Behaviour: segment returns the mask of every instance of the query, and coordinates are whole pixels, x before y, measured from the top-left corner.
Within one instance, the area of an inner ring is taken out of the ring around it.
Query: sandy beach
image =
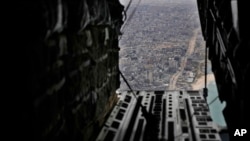
[[[200,77],[196,79],[195,80],[191,85],[193,90],[199,90],[203,88],[204,88],[205,78],[204,74],[203,76]],[[211,73],[212,74],[208,74],[207,77],[207,84],[208,84],[213,81],[215,81],[214,75]]]

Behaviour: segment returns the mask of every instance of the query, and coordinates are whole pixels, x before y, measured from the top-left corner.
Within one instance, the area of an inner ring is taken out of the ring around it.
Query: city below
[[[195,2],[185,1],[179,2],[165,1],[165,4],[153,3],[148,4],[147,2],[143,3],[138,7],[133,17],[129,23],[125,28],[124,32],[120,41],[120,55],[119,66],[121,71],[127,79],[129,83],[134,90],[168,90],[191,89],[201,89],[202,85],[198,83],[199,87],[195,86],[194,82],[203,82],[197,79],[204,77],[205,53],[205,44],[204,44],[199,23],[199,19]],[[128,90],[127,86],[121,78],[120,90]],[[133,5],[130,9],[134,9]]]

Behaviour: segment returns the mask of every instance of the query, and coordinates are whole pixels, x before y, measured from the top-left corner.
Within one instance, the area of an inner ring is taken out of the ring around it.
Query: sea
[[[220,126],[226,127],[226,123],[222,112],[225,107],[226,103],[224,101],[222,104],[218,97],[213,103],[211,103],[212,101],[213,100],[218,96],[218,93],[215,81],[213,81],[209,83],[207,87],[208,89],[208,94],[207,101],[208,105],[210,102],[211,104],[209,106],[210,111],[211,115],[211,117],[215,123],[219,125]]]

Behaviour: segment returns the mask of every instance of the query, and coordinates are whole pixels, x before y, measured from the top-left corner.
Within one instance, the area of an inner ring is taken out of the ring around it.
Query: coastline
[[[192,89],[195,90],[199,90],[203,88],[204,88],[205,82],[205,75],[203,75],[199,77],[195,79],[195,80],[191,85]],[[214,74],[212,73],[208,74],[207,75],[207,85],[211,82],[215,81]]]

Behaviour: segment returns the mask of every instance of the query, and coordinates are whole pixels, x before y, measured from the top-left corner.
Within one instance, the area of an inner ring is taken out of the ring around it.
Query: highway
[[[180,75],[182,75],[183,72],[185,67],[186,67],[187,60],[189,56],[191,56],[194,51],[196,43],[196,39],[197,39],[198,32],[200,29],[201,28],[197,28],[193,30],[193,35],[190,40],[189,43],[187,51],[184,57],[182,57],[181,66],[180,64],[180,69],[171,77],[169,85],[168,90],[175,90],[177,89],[176,84],[178,79]]]

